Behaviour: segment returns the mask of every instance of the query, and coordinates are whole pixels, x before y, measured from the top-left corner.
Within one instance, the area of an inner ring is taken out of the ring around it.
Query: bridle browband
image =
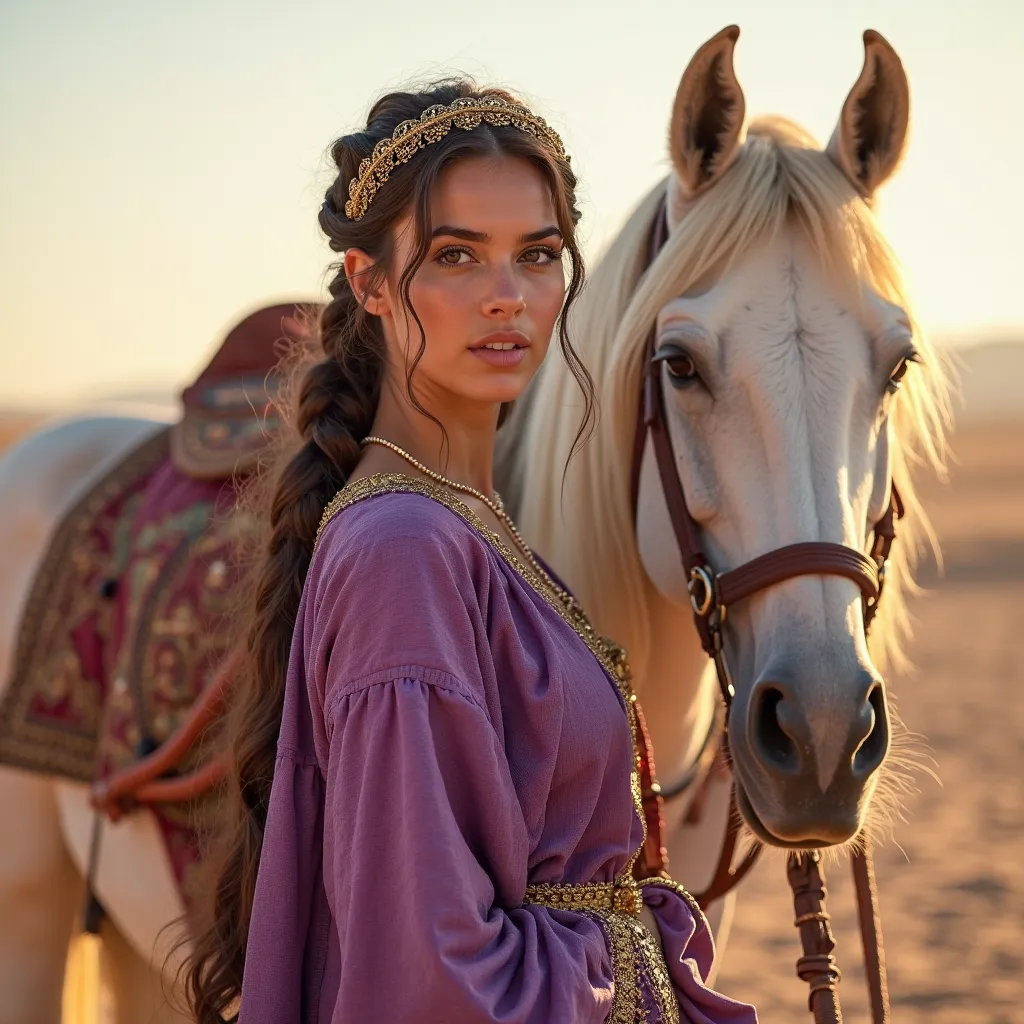
[[[869,554],[838,543],[813,541],[792,544],[761,555],[733,569],[718,573],[702,549],[700,526],[689,511],[669,430],[659,361],[656,356],[656,330],[653,326],[646,343],[631,470],[631,505],[636,521],[642,464],[649,438],[653,449],[662,490],[686,579],[693,619],[703,650],[714,662],[725,711],[720,743],[726,746],[728,716],[735,693],[724,647],[722,627],[729,607],[789,579],[805,576],[839,576],[855,582],[862,594],[865,633],[870,626],[880,603],[897,520],[905,513],[895,482],[890,481],[890,501],[874,529]],[[841,977],[833,954],[834,942],[824,905],[825,891],[818,851],[789,855],[788,876],[793,892],[804,955],[797,962],[797,974],[810,985],[809,1007],[817,1023],[842,1021],[835,987]],[[878,1024],[890,1020],[873,863],[866,838],[852,856],[873,1019]],[[756,841],[735,869],[731,865],[741,827],[733,782],[726,835],[711,885],[696,898],[703,908],[730,892],[752,868],[763,847]],[[666,201],[663,196],[652,227],[646,265],[649,269],[668,238]],[[698,777],[703,755],[682,780],[667,787],[651,786],[646,796],[656,804],[684,793]]]

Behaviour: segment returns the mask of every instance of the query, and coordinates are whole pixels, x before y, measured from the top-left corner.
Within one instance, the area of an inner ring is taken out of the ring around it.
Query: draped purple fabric
[[[252,917],[240,1015],[240,1024],[317,1024],[379,1021],[457,1024],[600,1023],[610,1015],[615,981],[609,943],[601,921],[585,914],[522,904],[528,883],[610,881],[623,871],[643,834],[629,790],[631,740],[619,691],[577,634],[479,532],[450,510],[420,493],[371,496],[337,514],[327,527],[310,568],[295,633],[272,793]],[[650,891],[683,1021],[754,1022],[754,1011],[703,986],[715,952],[706,925],[674,891]]]

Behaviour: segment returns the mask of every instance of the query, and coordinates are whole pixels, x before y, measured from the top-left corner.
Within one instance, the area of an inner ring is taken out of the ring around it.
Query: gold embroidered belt
[[[609,941],[614,981],[614,994],[608,1024],[639,1024],[649,1019],[649,1011],[656,1007],[664,1024],[680,1024],[680,1012],[671,977],[660,943],[640,919],[644,888],[656,886],[668,888],[686,900],[699,925],[704,919],[692,896],[679,884],[667,878],[654,878],[638,883],[628,874],[608,883],[556,884],[531,885],[526,888],[524,903],[587,914],[601,922]]]
[[[572,884],[566,883],[529,885],[526,889],[524,902],[540,905],[555,909],[583,912],[615,912],[639,916],[643,901],[640,886],[631,876],[622,876],[613,882]]]

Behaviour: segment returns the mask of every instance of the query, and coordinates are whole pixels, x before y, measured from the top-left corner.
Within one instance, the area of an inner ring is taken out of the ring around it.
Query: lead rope
[[[835,942],[825,904],[827,891],[818,850],[788,856],[787,876],[794,895],[795,925],[800,931],[803,955],[797,962],[797,975],[810,986],[809,1007],[817,1024],[842,1024],[842,1014],[837,989],[841,974],[834,954]],[[851,856],[873,1024],[890,1024],[891,1018],[872,849],[869,841],[863,837],[861,846]]]
[[[816,1024],[842,1024],[842,1014],[836,987],[842,977],[834,954],[835,942],[830,925],[830,917],[825,908],[826,890],[819,851],[813,850],[789,855],[787,862],[787,877],[793,893],[795,915],[794,924],[799,930],[804,955],[797,960],[796,969],[798,976],[810,986],[808,1005]]]
[[[853,852],[851,859],[854,878],[866,974],[874,1024],[890,1024],[891,1017],[883,941],[872,850],[869,840],[864,836],[861,846]]]

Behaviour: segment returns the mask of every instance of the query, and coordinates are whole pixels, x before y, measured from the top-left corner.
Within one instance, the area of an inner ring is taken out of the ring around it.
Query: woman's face
[[[466,158],[446,169],[437,182],[431,202],[432,236],[426,258],[410,284],[409,295],[427,340],[413,377],[414,392],[421,401],[503,403],[519,397],[543,361],[564,296],[565,284],[561,259],[562,241],[549,188],[538,170],[524,158],[499,156]],[[382,295],[381,312],[393,365],[399,369],[404,390],[405,371],[420,349],[421,335],[414,319],[406,313],[399,291],[400,269],[408,265],[415,249],[415,228],[411,215],[396,226],[394,268]]]

